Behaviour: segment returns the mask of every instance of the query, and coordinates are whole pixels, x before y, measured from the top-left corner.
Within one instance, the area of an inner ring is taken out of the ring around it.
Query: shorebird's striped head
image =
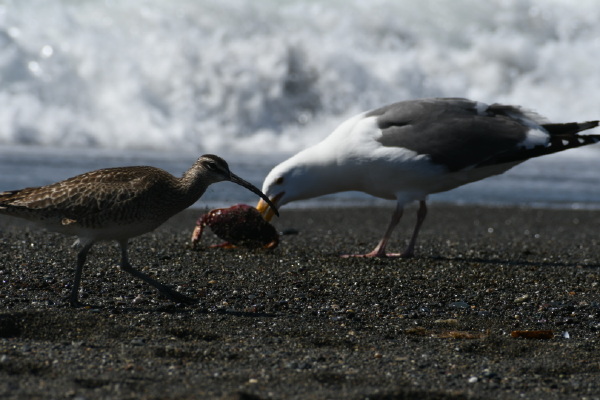
[[[207,154],[200,157],[192,167],[186,174],[193,174],[207,186],[213,183],[224,181],[229,181],[244,187],[259,196],[271,206],[275,210],[275,214],[279,215],[275,205],[260,190],[250,183],[231,172],[226,161],[220,157],[211,154]]]
[[[216,182],[227,181],[231,179],[231,173],[227,162],[220,157],[210,154],[200,156],[188,172],[194,174],[199,179],[200,179],[209,185]]]

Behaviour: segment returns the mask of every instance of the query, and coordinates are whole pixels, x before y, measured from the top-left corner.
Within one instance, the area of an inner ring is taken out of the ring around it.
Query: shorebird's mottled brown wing
[[[161,179],[171,177],[168,173],[154,167],[126,167],[99,170],[86,173],[66,180],[42,187],[28,188],[16,191],[0,193],[0,208],[4,208],[3,213],[35,220],[35,214],[44,214],[45,218],[54,217],[65,218],[74,222],[90,221],[101,216],[118,216],[125,217],[129,214],[140,212],[149,197],[148,192],[152,191]]]

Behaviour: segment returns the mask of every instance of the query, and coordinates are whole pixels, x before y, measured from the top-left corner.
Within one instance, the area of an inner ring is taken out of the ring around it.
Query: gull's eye
[[[284,180],[284,178],[282,177],[280,177],[275,180],[275,184],[279,185],[282,184],[283,184]]]

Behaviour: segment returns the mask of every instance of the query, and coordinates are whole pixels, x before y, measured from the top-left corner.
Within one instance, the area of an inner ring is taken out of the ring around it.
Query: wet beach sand
[[[116,268],[119,254],[115,244],[98,244],[90,254],[82,283],[82,300],[91,306],[72,310],[64,303],[72,281],[75,256],[71,238],[49,233],[12,218],[0,217],[0,398],[5,399],[423,399],[600,399],[600,211],[452,206],[433,204],[419,240],[415,260],[338,258],[339,253],[371,251],[381,236],[391,214],[392,208],[352,208],[329,210],[284,210],[275,226],[292,234],[283,236],[279,248],[271,252],[205,248],[220,241],[211,234],[204,235],[201,250],[191,250],[188,241],[196,219],[203,210],[187,210],[154,232],[132,240],[130,258],[134,266],[200,301],[195,306],[181,306],[161,298],[153,289]],[[415,209],[410,209],[394,236],[389,250],[402,251],[413,225]],[[550,330],[553,338],[514,338],[512,331]]]

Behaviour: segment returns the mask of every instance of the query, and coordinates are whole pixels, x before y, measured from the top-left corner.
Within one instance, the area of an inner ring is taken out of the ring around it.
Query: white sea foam
[[[487,102],[508,102],[531,107],[557,121],[597,119],[600,108],[600,70],[597,56],[600,52],[600,2],[560,0],[421,1],[351,0],[323,1],[163,0],[95,1],[42,0],[10,1],[0,4],[0,143],[128,149],[166,149],[180,151],[290,154],[316,142],[349,115],[394,101],[431,96],[464,96]]]

